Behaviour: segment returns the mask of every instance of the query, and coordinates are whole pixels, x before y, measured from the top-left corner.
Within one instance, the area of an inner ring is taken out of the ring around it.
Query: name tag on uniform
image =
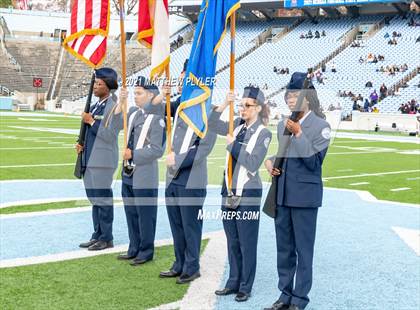
[[[94,118],[94,120],[101,120],[105,117],[102,115],[96,115],[92,118]]]

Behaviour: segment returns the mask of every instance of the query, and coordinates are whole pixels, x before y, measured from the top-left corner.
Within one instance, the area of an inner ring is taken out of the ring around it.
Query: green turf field
[[[363,190],[368,190],[379,199],[413,203],[420,203],[420,145],[411,143],[385,142],[336,138],[330,147],[324,165],[323,176],[325,180],[325,186]],[[25,116],[0,116],[0,180],[27,179],[72,179],[74,164],[76,157],[73,147],[77,137],[80,120],[75,117],[60,117],[56,115]],[[219,137],[216,145],[208,159],[210,184],[221,184],[225,154],[225,138]],[[275,138],[270,145],[270,154],[274,154],[277,147],[277,142]],[[270,181],[269,176],[261,166],[261,174],[263,181]],[[160,176],[163,181],[165,172],[163,159],[161,159]],[[61,132],[50,132],[52,129]],[[118,172],[115,177],[120,177]],[[276,128],[272,127],[273,133]]]
[[[158,277],[160,271],[168,269],[173,260],[173,246],[168,246],[156,248],[154,261],[138,267],[131,267],[126,261],[116,261],[117,254],[108,254],[87,258],[44,264],[11,268],[0,268],[0,300],[1,308],[6,310],[13,309],[148,309],[163,304],[179,301],[186,293],[189,285],[175,285],[176,279],[162,279]],[[201,251],[206,247],[208,240],[203,240]]]

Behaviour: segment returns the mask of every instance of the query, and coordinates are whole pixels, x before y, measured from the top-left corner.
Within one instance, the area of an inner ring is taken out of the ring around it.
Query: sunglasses
[[[249,103],[242,105],[238,105],[238,108],[241,109],[250,109],[251,107],[255,107],[259,105],[253,104],[247,104]]]

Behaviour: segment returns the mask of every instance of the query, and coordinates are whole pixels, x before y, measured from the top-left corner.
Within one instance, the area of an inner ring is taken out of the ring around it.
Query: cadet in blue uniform
[[[280,141],[286,126],[292,134],[291,141],[282,169],[273,168],[274,157],[266,161],[265,165],[270,174],[278,176],[277,202],[275,223],[277,246],[277,266],[279,279],[278,287],[281,292],[280,298],[268,310],[293,310],[304,309],[309,301],[308,295],[312,284],[312,268],[317,216],[318,209],[322,204],[323,191],[322,176],[322,164],[328,148],[330,139],[330,127],[320,109],[320,105],[315,89],[311,82],[308,89],[302,90],[306,73],[294,73],[287,87],[285,98],[290,110],[294,110],[300,92],[305,91],[298,123],[290,120],[282,121],[278,124],[278,137]]]
[[[127,161],[122,171],[122,192],[130,242],[128,252],[117,257],[121,260],[134,260],[129,264],[136,266],[143,264],[153,259],[157,212],[157,205],[159,181],[158,160],[164,153],[165,124],[161,114],[148,114],[142,109],[159,94],[158,88],[143,77],[138,77],[135,84],[134,97],[136,106],[130,108],[127,116],[128,122],[127,148],[123,150],[123,160]],[[120,103],[115,112],[118,116],[122,127],[121,103],[127,99],[128,91],[122,88],[120,96]]]
[[[113,237],[112,233],[113,215],[113,194],[111,186],[113,180],[113,176],[118,164],[118,136],[119,130],[113,121],[113,111],[116,106],[115,96],[112,92],[118,89],[117,74],[112,68],[101,68],[96,71],[96,78],[93,91],[95,96],[99,98],[98,102],[91,106],[90,112],[82,115],[84,123],[88,124],[86,132],[84,150],[81,145],[75,146],[78,152],[83,151],[82,163],[85,170],[83,179],[87,196],[92,205],[92,215],[94,231],[91,237],[90,241],[80,244],[80,247],[92,250],[101,250],[106,248],[113,247]]]
[[[235,97],[233,93],[229,93],[224,104],[216,108],[210,116],[209,125],[210,130],[214,131],[218,134],[227,136],[227,149],[232,157],[233,174],[232,193],[227,190],[227,165],[225,171],[225,176],[222,189],[222,211],[226,211],[229,216],[223,218],[223,224],[227,240],[229,263],[230,267],[229,278],[223,289],[214,292],[218,295],[225,295],[236,294],[235,300],[239,302],[245,301],[249,298],[255,277],[257,258],[257,247],[259,224],[259,214],[262,191],[262,185],[258,171],[265,158],[272,136],[271,132],[266,128],[269,118],[269,107],[264,103],[265,99],[262,91],[255,87],[245,87],[240,107],[240,117],[234,121],[234,137],[228,135],[228,122],[220,120],[221,113],[228,106],[230,101],[234,101]],[[258,216],[249,218],[253,214]]]
[[[167,169],[165,197],[169,221],[174,242],[175,261],[170,269],[160,273],[160,277],[165,278],[179,277],[176,283],[181,284],[190,282],[201,276],[199,263],[203,221],[197,217],[203,206],[207,191],[207,157],[210,153],[215,143],[217,135],[208,131],[204,139],[200,139],[182,119],[177,117],[179,101],[172,104],[172,109],[175,113],[175,124],[173,130],[172,152],[166,158]],[[164,114],[164,105],[159,105],[162,114]]]

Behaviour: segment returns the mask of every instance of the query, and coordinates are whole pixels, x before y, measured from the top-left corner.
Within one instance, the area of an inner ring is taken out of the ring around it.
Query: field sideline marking
[[[324,180],[341,179],[350,178],[354,178],[370,176],[390,175],[395,174],[412,173],[416,172],[420,172],[420,169],[415,169],[417,170],[410,170],[396,171],[377,173],[368,173],[356,175],[338,176],[331,177],[327,177],[323,178]]]
[[[127,251],[128,244],[125,244],[101,251],[89,251],[85,249],[66,252],[48,255],[9,259],[0,260],[0,268],[6,268],[22,266],[39,264],[43,263],[56,262],[101,255],[107,254],[118,253],[122,252]],[[204,233],[202,239],[216,239],[216,241],[220,241],[224,239],[222,236],[224,236],[223,230],[220,231]],[[155,246],[160,247],[160,246],[171,245],[173,244],[172,238],[170,239],[155,240]],[[209,270],[213,266],[208,266]],[[223,267],[222,274],[225,272]],[[224,268],[224,259],[222,259],[223,263]],[[214,295],[214,291],[210,292]],[[227,248],[224,245],[223,248]]]
[[[407,246],[413,250],[417,255],[418,256],[420,256],[420,232],[419,230],[403,228],[401,227],[391,227],[394,232],[405,242]]]

